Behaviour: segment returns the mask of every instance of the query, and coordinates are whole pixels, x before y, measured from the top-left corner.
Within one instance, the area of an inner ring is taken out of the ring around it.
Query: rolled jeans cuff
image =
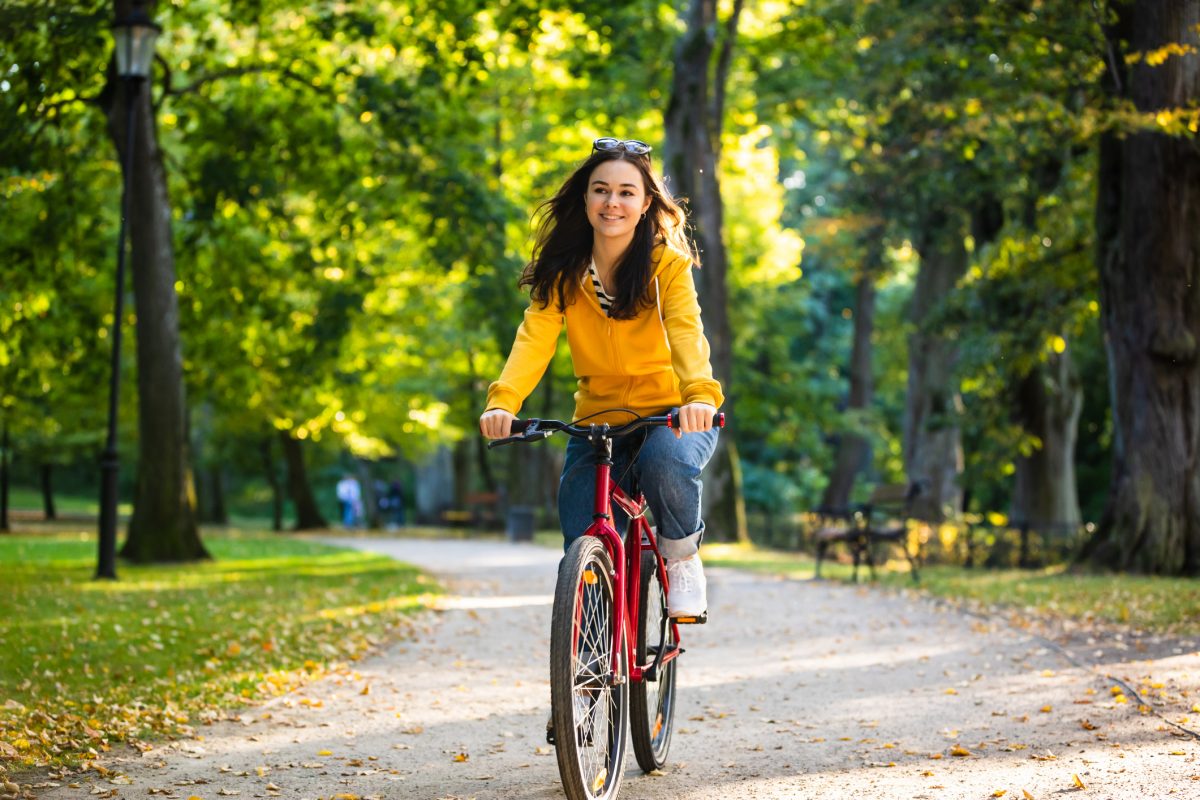
[[[680,560],[688,558],[698,553],[705,529],[703,520],[699,530],[680,539],[670,539],[660,536],[657,541],[659,551],[665,560]]]

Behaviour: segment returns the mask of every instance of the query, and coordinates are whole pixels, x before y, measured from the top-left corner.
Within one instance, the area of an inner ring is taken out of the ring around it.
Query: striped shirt
[[[615,298],[606,293],[597,271],[594,260],[589,261],[589,271],[591,278],[600,306],[605,313],[611,316],[611,308]]]

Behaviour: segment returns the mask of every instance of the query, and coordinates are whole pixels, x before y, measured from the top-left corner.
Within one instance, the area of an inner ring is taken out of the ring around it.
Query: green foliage
[[[659,147],[681,10],[679,4],[390,0],[364,6],[272,0],[157,3],[164,30],[154,88],[158,131],[170,175],[186,373],[197,461],[253,474],[261,441],[279,428],[311,443],[319,466],[349,455],[413,460],[472,435],[486,385],[499,372],[524,302],[514,284],[530,252],[530,212],[553,193],[596,135],[637,136]],[[928,324],[957,337],[969,484],[985,506],[1005,505],[1012,458],[1039,444],[1011,422],[1007,388],[1064,345],[1085,378],[1079,480],[1085,509],[1097,509],[1107,488],[1108,416],[1091,256],[1094,142],[1108,129],[1194,134],[1195,109],[1169,109],[1150,120],[1100,91],[1107,67],[1102,12],[1060,0],[1014,6],[982,0],[811,1],[746,6],[732,54],[720,141],[734,347],[738,434],[751,506],[779,512],[817,502],[840,435],[866,435],[874,457],[865,482],[902,480],[901,440],[907,378],[908,298],[928,231],[997,209],[992,230],[972,233],[970,273]],[[0,43],[1,179],[0,404],[20,452],[37,460],[71,460],[97,449],[103,430],[120,177],[97,101],[107,78],[109,3],[75,0],[29,22],[26,3],[0,9],[7,35]],[[875,276],[874,403],[868,412],[844,413],[856,280],[866,269]],[[574,376],[562,342],[545,390],[554,414],[569,415]],[[122,408],[123,450],[134,434],[133,349],[128,347]],[[1192,57],[1166,46],[1137,59]]]

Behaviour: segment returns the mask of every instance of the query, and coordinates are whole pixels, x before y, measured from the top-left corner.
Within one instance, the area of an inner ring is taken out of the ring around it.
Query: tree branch
[[[725,30],[714,79],[714,91],[711,112],[712,123],[714,127],[713,134],[714,150],[718,158],[720,153],[720,135],[723,128],[723,117],[727,79],[732,56],[733,45],[736,39],[740,14],[744,5],[743,0],[735,0],[734,5],[729,17],[726,21]]]
[[[329,94],[328,90],[315,86],[307,79],[289,68],[278,69],[272,65],[258,64],[225,69],[203,76],[192,83],[174,90],[168,86],[164,89],[164,97],[168,95],[177,97],[196,92],[206,84],[226,78],[252,74],[272,73],[280,77],[301,85],[320,94]]]

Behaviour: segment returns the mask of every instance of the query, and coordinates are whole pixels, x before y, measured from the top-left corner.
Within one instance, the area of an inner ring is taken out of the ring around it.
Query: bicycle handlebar
[[[524,420],[514,419],[510,428],[515,435],[487,442],[488,449],[515,443],[539,441],[557,432],[562,432],[574,437],[590,439],[597,435],[612,438],[623,436],[645,427],[666,427],[672,429],[678,428],[680,424],[679,408],[675,408],[665,415],[660,416],[640,417],[628,423],[617,426],[611,426],[606,423],[581,426],[559,420],[546,420],[534,418]],[[725,424],[725,413],[719,412],[712,418],[712,428],[723,428]]]

